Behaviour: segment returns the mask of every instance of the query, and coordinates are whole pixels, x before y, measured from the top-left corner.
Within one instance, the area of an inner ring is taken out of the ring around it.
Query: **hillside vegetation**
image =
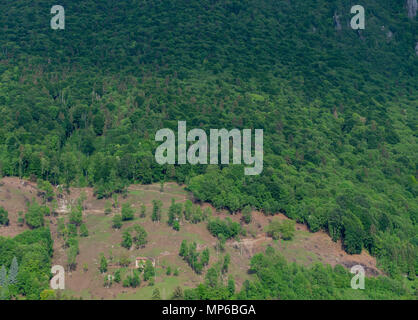
[[[156,299],[238,299],[414,299],[414,283],[405,279],[389,279],[376,266],[376,260],[366,252],[358,255],[347,254],[325,232],[310,233],[304,224],[297,224],[281,215],[270,217],[260,212],[251,212],[249,220],[244,221],[240,215],[231,215],[227,211],[217,212],[209,205],[193,204],[190,200],[191,195],[176,183],[166,183],[162,190],[159,184],[129,186],[127,193],[119,197],[97,200],[91,188],[71,188],[68,193],[57,188],[45,194],[45,183],[38,184],[11,177],[4,177],[0,183],[0,211],[8,213],[9,225],[0,229],[0,299]],[[65,290],[54,291],[49,287],[50,268],[57,265],[65,267]],[[352,275],[348,270],[354,265],[363,265],[367,277],[364,290],[353,290],[350,286]],[[137,269],[135,263],[136,257],[144,257],[155,264]],[[177,222],[178,230],[172,220],[173,213]],[[27,212],[22,221],[20,212]]]
[[[311,231],[326,230],[334,241],[342,239],[345,251],[352,254],[367,250],[378,259],[379,264],[390,276],[416,278],[418,237],[417,130],[417,25],[416,17],[409,20],[404,1],[362,1],[366,11],[366,30],[356,31],[348,27],[351,3],[343,0],[292,1],[254,0],[234,1],[165,1],[59,1],[66,11],[66,30],[55,31],[49,28],[51,1],[17,1],[0,3],[0,175],[46,180],[55,185],[94,187],[97,197],[106,198],[121,192],[131,183],[148,184],[161,181],[174,181],[186,184],[197,199],[234,213],[248,206],[272,215],[281,212],[293,219],[307,224]],[[264,170],[260,176],[244,176],[242,166],[157,165],[153,154],[157,145],[154,140],[155,132],[162,128],[176,129],[178,120],[186,120],[189,128],[264,129]],[[336,12],[340,17],[342,30],[335,29],[333,17]]]

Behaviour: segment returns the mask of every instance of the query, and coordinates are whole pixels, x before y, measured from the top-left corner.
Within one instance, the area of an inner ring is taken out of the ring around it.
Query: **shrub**
[[[6,227],[9,223],[8,212],[3,208],[5,207],[0,207],[0,225],[6,225]]]
[[[113,217],[112,222],[112,227],[116,229],[120,229],[122,226],[122,216],[120,214],[117,214]]]
[[[134,210],[129,203],[124,203],[122,206],[122,220],[124,221],[128,220],[132,220],[134,217]]]

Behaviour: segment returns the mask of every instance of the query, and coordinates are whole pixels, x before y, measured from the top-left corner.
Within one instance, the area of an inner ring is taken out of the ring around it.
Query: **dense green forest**
[[[417,123],[418,85],[416,44],[418,40],[416,18],[408,19],[404,1],[386,0],[366,0],[361,3],[366,8],[366,30],[352,30],[349,26],[351,1],[203,0],[120,1],[62,0],[66,17],[65,30],[50,30],[52,0],[31,1],[0,2],[0,176],[13,176],[50,181],[53,185],[76,186],[94,186],[98,197],[108,197],[115,192],[122,192],[128,184],[173,181],[186,184],[198,200],[211,202],[215,207],[227,209],[234,213],[248,205],[269,214],[282,212],[291,218],[307,224],[311,231],[326,230],[334,240],[342,239],[347,253],[358,253],[365,249],[378,258],[379,266],[391,276],[415,278],[418,272],[417,237],[418,203]],[[260,176],[245,176],[241,166],[158,165],[154,158],[156,131],[162,128],[176,129],[178,120],[186,120],[189,128],[264,129],[264,170]],[[261,280],[239,293],[244,297],[274,297],[261,273],[266,271],[254,267]],[[336,12],[340,16],[341,30],[336,29],[333,17]],[[40,258],[47,262],[50,253],[45,251]],[[272,271],[283,266],[271,265]]]

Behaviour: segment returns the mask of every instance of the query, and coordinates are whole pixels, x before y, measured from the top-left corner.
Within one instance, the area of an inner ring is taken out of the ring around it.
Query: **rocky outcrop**
[[[414,19],[415,18],[417,14],[418,6],[417,0],[407,0],[406,7],[407,5],[408,16],[410,19]]]
[[[415,48],[416,55],[418,55],[418,43],[417,41]]]

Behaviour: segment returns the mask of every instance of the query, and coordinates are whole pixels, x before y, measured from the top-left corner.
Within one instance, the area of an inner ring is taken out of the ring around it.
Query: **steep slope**
[[[365,252],[355,255],[349,255],[342,250],[340,242],[334,243],[325,232],[309,233],[305,225],[297,224],[294,239],[276,241],[266,235],[266,228],[272,219],[259,212],[252,212],[252,222],[246,225],[240,221],[240,215],[232,216],[233,221],[241,222],[247,233],[237,239],[230,239],[226,243],[224,252],[217,249],[217,239],[207,231],[207,221],[194,224],[182,219],[180,231],[176,232],[167,224],[169,207],[172,199],[184,205],[186,199],[192,199],[191,194],[185,191],[183,187],[173,183],[167,183],[162,192],[159,185],[130,185],[126,197],[119,198],[117,208],[113,208],[111,213],[106,214],[106,199],[97,200],[91,188],[71,188],[69,193],[55,190],[59,205],[50,216],[45,216],[46,224],[50,229],[54,248],[51,264],[64,266],[66,271],[65,295],[87,299],[112,299],[116,298],[139,299],[150,299],[154,289],[159,288],[163,298],[169,298],[177,285],[185,289],[195,287],[202,282],[209,268],[217,265],[226,254],[230,254],[231,260],[228,273],[222,278],[234,279],[237,292],[241,289],[245,280],[256,279],[248,273],[251,258],[270,246],[282,254],[287,261],[310,267],[318,263],[334,267],[338,264],[348,269],[355,265],[361,264],[365,269],[368,278],[384,274],[376,267],[376,260]],[[0,207],[4,207],[8,212],[10,220],[10,226],[0,228],[0,237],[16,236],[29,229],[28,225],[18,226],[18,211],[27,211],[27,206],[33,199],[42,204],[42,192],[35,183],[16,178],[6,177],[0,180]],[[114,274],[119,268],[125,275],[135,268],[135,258],[140,256],[154,259],[156,270],[155,286],[151,286],[145,281],[137,288],[122,287],[122,283],[113,283],[111,288],[104,286],[104,277]],[[75,206],[83,193],[84,195],[82,219],[88,228],[88,236],[84,237],[78,232],[79,253],[76,258],[76,268],[69,268],[69,250],[67,237],[63,236],[59,226],[61,219],[67,224],[70,219],[71,207]],[[199,253],[207,247],[210,251],[209,265],[200,274],[196,274],[191,268],[178,254],[182,240],[197,242]],[[133,247],[129,250],[121,246],[123,234],[138,223],[148,232],[147,243],[142,249]],[[135,210],[135,215],[133,221],[125,221],[120,229],[112,229],[112,219],[119,214],[124,203],[130,203]],[[151,218],[153,200],[162,200],[163,210],[161,222],[153,222]],[[99,257],[102,252],[108,260],[108,271],[102,275],[99,270]],[[217,212],[207,204],[202,205],[210,208],[214,218],[224,219],[231,216],[227,211]],[[142,203],[146,208],[146,217],[140,217]],[[173,271],[178,269],[179,275],[167,274],[168,267]],[[128,258],[128,266],[121,266],[120,261],[124,258]],[[346,282],[343,287],[348,288],[350,282]],[[53,202],[48,202],[47,206],[52,207]],[[3,260],[7,263],[8,254]],[[280,220],[286,219],[283,215]]]
[[[282,212],[289,217],[308,224],[313,232],[324,228],[335,240],[342,239],[348,253],[358,253],[364,248],[377,256],[383,268],[393,275],[408,273],[412,279],[417,272],[417,142],[417,56],[415,51],[417,24],[412,1],[366,1],[366,30],[356,31],[349,29],[350,5],[347,1],[179,1],[60,1],[66,11],[66,30],[54,31],[49,28],[51,2],[42,0],[30,2],[20,0],[0,3],[1,47],[0,86],[0,166],[2,175],[41,178],[52,183],[95,187],[99,196],[107,196],[122,189],[129,182],[150,183],[165,180],[184,181],[199,200],[211,202],[215,207],[236,211],[248,205],[271,214]],[[240,167],[215,168],[200,166],[158,166],[153,157],[155,131],[165,127],[176,128],[177,120],[186,120],[190,128],[264,128],[264,172],[258,177],[244,177]],[[334,26],[334,15],[339,15],[341,29]]]

